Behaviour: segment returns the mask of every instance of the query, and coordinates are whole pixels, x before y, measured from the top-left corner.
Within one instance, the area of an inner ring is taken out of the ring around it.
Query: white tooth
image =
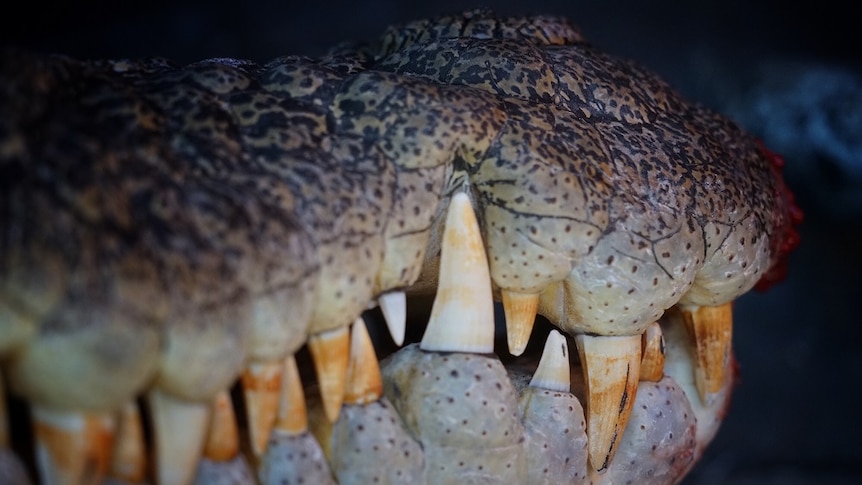
[[[116,481],[128,483],[142,483],[146,480],[147,466],[147,453],[139,407],[133,400],[125,404],[119,414],[115,442],[113,450],[110,475]]]
[[[661,380],[664,374],[665,352],[665,343],[660,324],[654,321],[645,331],[642,337],[642,358],[640,370],[640,381],[646,381],[657,382]]]
[[[569,355],[567,343],[565,338],[558,330],[552,330],[548,335],[539,364],[530,382],[530,386],[560,392],[569,392],[571,388]]]
[[[344,404],[366,404],[378,400],[382,394],[382,380],[376,354],[365,324],[360,317],[354,324],[352,329],[350,357],[347,373]]]
[[[214,462],[226,462],[234,459],[239,453],[239,436],[234,409],[227,389],[217,393],[213,402],[206,443],[204,449],[203,456]]]
[[[338,417],[343,400],[346,375],[349,358],[350,336],[349,327],[345,326],[318,334],[310,336],[308,343],[308,347],[313,360],[317,375],[318,384],[326,415],[330,422],[334,422]]]
[[[270,361],[268,362],[255,362],[248,365],[241,378],[252,450],[255,456],[259,457],[265,452],[270,435],[277,416],[280,397],[283,365],[283,361]]]
[[[630,336],[599,336],[577,335],[576,341],[585,378],[587,395],[587,420],[589,444],[589,457],[593,469],[599,472],[605,471],[610,464],[626,426],[636,394],[641,356],[641,339],[640,335]]]
[[[521,355],[529,341],[536,317],[539,301],[539,294],[520,293],[508,290],[501,290],[501,295],[505,316],[508,348],[511,354],[517,356]]]
[[[40,477],[44,483],[59,484],[101,483],[108,471],[114,436],[114,420],[108,415],[58,411],[34,405],[32,411],[34,429],[36,458]]]
[[[395,344],[399,346],[403,345],[406,327],[406,293],[401,291],[382,294],[378,299],[379,304],[390,333]]]
[[[710,404],[714,395],[721,390],[725,379],[725,372],[729,365],[732,339],[732,302],[717,306],[684,306],[680,308],[685,323],[691,337],[694,341],[696,358],[695,373],[695,380],[698,392],[703,403]]]
[[[282,377],[282,389],[277,420],[274,428],[291,436],[299,435],[307,431],[308,427],[307,412],[303,387],[295,358],[292,354],[284,359],[284,369]]]
[[[148,395],[149,411],[153,428],[155,450],[156,484],[161,485],[185,485],[190,483],[193,478],[203,451],[211,407],[206,403],[187,401],[169,394],[156,388],[149,391]]]
[[[451,199],[443,233],[438,287],[428,325],[419,346],[424,350],[482,353],[492,353],[494,346],[494,320],[492,294],[487,260],[477,220],[468,196],[463,193],[457,193]]]

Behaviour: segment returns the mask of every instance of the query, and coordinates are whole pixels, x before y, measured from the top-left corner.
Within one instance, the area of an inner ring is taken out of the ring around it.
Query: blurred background
[[[569,17],[594,45],[614,54],[637,60],[660,74],[685,95],[727,115],[763,139],[771,149],[786,156],[786,177],[807,217],[801,227],[802,245],[791,257],[788,280],[766,293],[751,293],[737,301],[734,343],[743,376],[734,396],[729,416],[700,464],[686,480],[685,484],[862,484],[862,409],[858,386],[862,381],[862,320],[854,299],[862,297],[862,33],[853,3],[826,0],[798,5],[774,1],[563,1],[397,2],[393,0],[208,2],[204,1],[38,2],[19,3],[17,12],[6,8],[0,20],[0,42],[84,58],[162,56],[184,63],[211,57],[239,57],[261,62],[283,54],[319,55],[336,42],[374,39],[387,25],[477,7],[489,7],[505,15],[545,13]]]

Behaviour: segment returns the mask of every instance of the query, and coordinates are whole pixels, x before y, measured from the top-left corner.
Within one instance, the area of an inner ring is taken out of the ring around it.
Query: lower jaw
[[[720,391],[705,405],[698,394],[694,379],[695,352],[679,311],[669,310],[660,322],[666,345],[665,365],[662,373],[638,384],[631,415],[621,437],[615,440],[613,457],[605,467],[590,462],[587,444],[587,389],[573,339],[565,337],[570,350],[570,390],[548,389],[529,384],[552,326],[539,317],[524,356],[514,358],[507,351],[502,322],[497,323],[495,354],[425,352],[417,343],[425,326],[409,323],[427,321],[427,301],[411,300],[406,344],[400,348],[392,342],[377,311],[366,312],[365,319],[383,370],[383,393],[344,407],[334,424],[327,419],[316,386],[312,364],[304,347],[297,355],[308,408],[307,428],[287,429],[276,422],[265,451],[253,452],[240,382],[235,384],[231,392],[239,434],[234,449],[220,454],[205,453],[196,469],[196,483],[317,483],[318,478],[341,483],[677,483],[690,471],[718,429],[729,401],[733,375],[728,371]],[[10,395],[9,402],[12,443],[31,476],[45,476],[35,455],[28,406]],[[9,453],[0,453],[0,477],[21,475],[15,458]],[[141,480],[149,476],[156,459],[151,451],[137,461]],[[488,378],[489,391],[470,368],[479,363],[498,379]],[[144,449],[154,450],[153,433],[144,427]],[[115,464],[91,475],[118,475]],[[133,474],[117,483],[135,483]],[[140,399],[140,410],[147,410],[144,399]],[[453,370],[461,378],[451,378]]]

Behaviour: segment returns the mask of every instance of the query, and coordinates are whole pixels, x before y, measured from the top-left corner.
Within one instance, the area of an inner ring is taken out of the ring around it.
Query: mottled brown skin
[[[541,294],[540,311],[569,334],[636,335],[674,304],[718,305],[749,290],[777,262],[793,219],[782,181],[755,140],[729,121],[683,99],[645,69],[595,50],[568,22],[550,17],[500,19],[487,12],[471,12],[392,28],[374,45],[339,49],[319,60],[287,56],[263,65],[236,59],[213,59],[181,67],[162,59],[87,61],[4,50],[0,59],[0,352],[13,391],[40,405],[67,410],[105,411],[116,408],[153,385],[184,398],[204,402],[234,381],[247,360],[274,359],[293,353],[313,334],[349,325],[382,293],[406,288],[433,289],[442,215],[452,191],[469,188],[482,226],[494,288]]]

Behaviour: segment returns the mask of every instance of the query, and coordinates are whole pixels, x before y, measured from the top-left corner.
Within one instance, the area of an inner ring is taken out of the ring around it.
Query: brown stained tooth
[[[149,391],[148,396],[149,412],[153,428],[155,451],[156,485],[185,485],[191,483],[203,451],[210,411],[210,404],[187,401],[156,388]]]
[[[530,386],[560,392],[569,392],[571,387],[568,345],[564,336],[558,330],[552,330],[548,335],[539,364],[530,382]]]
[[[662,379],[664,374],[665,352],[665,346],[664,337],[659,322],[653,322],[645,331],[642,337],[642,357],[640,371],[640,381],[646,381],[657,382]]]
[[[344,389],[349,358],[350,340],[349,326],[335,329],[310,336],[308,343],[308,347],[314,363],[322,401],[327,419],[333,422],[338,418],[344,395]]]
[[[275,430],[293,436],[305,433],[308,428],[307,411],[303,386],[295,357],[291,355],[284,359],[284,368],[282,376],[281,392],[278,415],[275,425]]]
[[[249,428],[249,432],[252,450],[256,457],[260,457],[266,450],[270,435],[277,416],[281,390],[283,361],[255,362],[248,365],[244,371],[241,380]]]
[[[204,449],[203,456],[214,462],[225,462],[233,459],[239,454],[239,436],[234,408],[228,391],[224,390],[218,393],[215,398],[212,407],[206,443]]]
[[[142,422],[139,407],[135,402],[131,401],[124,405],[118,416],[116,435],[111,461],[110,477],[116,481],[133,484],[145,482],[147,470],[147,453]]]
[[[501,294],[505,317],[509,352],[515,356],[519,356],[523,353],[528,342],[535,322],[539,301],[539,295],[512,291],[503,289]]]
[[[428,351],[442,351],[484,353],[492,353],[494,349],[494,312],[488,264],[480,230],[469,198],[463,191],[452,196],[448,210],[442,241],[438,288],[433,304],[430,319],[420,344],[421,349]]]
[[[695,375],[695,383],[702,402],[706,404],[710,403],[712,397],[722,389],[730,357],[732,338],[732,302],[717,306],[681,306],[681,312],[690,336],[694,339],[696,356]]]
[[[641,356],[641,336],[593,336],[580,334],[575,337],[586,384],[587,400],[587,432],[589,440],[589,459],[594,470],[601,473],[609,466],[626,426],[636,394]]]
[[[32,410],[35,440],[35,454],[41,482],[53,484],[101,484],[108,471],[113,444],[115,423],[110,415],[57,411],[34,405]]]
[[[354,324],[352,330],[350,354],[344,401],[345,404],[366,404],[378,400],[382,395],[382,380],[375,350],[364,321],[360,318]]]
[[[403,345],[406,328],[406,293],[402,291],[385,293],[378,298],[378,302],[385,320],[391,336],[395,344],[399,346]]]

